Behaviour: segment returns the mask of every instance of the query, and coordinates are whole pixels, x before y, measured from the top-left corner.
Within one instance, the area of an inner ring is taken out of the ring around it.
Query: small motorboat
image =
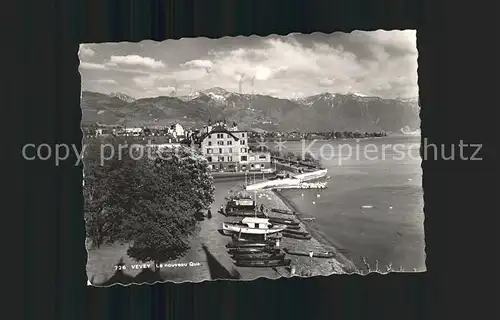
[[[286,230],[299,230],[302,228],[298,225],[287,225],[285,229]]]
[[[309,234],[303,235],[299,234],[295,234],[289,233],[288,234],[284,234],[285,237],[290,238],[302,240],[309,240],[313,237]]]
[[[286,249],[283,249],[285,253],[290,254],[288,255],[306,256],[310,257],[310,252],[306,251],[297,250],[293,250],[285,248]],[[326,259],[334,258],[334,256],[335,256],[333,252],[312,252],[313,256],[313,257],[320,258],[328,258]]]
[[[246,234],[253,235],[268,235],[277,233],[281,232],[285,229],[286,225],[278,225],[270,223],[268,219],[258,218],[244,218],[239,222],[222,222],[222,229],[225,234],[237,234],[241,236]]]
[[[272,208],[274,209],[271,209],[272,212],[284,214],[289,215],[295,215],[299,213],[290,210],[280,209]]]
[[[248,247],[250,248],[233,248],[228,250],[228,253],[231,255],[243,254],[262,253],[269,253],[276,254],[280,252],[281,250],[277,248],[271,247],[265,247],[255,248]]]
[[[272,260],[237,260],[235,263],[236,266],[241,267],[281,267],[288,266],[292,263],[290,259],[274,259]]]
[[[285,253],[281,252],[276,254],[272,253],[268,253],[242,254],[238,254],[232,255],[233,260],[237,260],[235,261],[242,260],[284,260],[285,258]]]

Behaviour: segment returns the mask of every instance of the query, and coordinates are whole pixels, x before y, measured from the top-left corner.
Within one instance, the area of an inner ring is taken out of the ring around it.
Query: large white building
[[[213,126],[209,120],[209,124],[202,129],[198,134],[193,137],[193,144],[200,149],[201,153],[205,156],[209,163],[209,169],[216,171],[233,171],[237,172],[246,171],[259,171],[269,169],[271,163],[270,154],[266,152],[253,152],[249,150],[248,141],[248,132],[243,130],[239,130],[234,122],[232,127],[228,128],[225,121],[216,123]]]

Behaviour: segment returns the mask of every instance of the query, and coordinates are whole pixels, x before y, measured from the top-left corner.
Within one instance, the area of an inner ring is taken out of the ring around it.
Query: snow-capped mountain
[[[126,102],[130,102],[128,103],[135,101],[135,99],[130,96],[123,93],[117,92],[113,92],[109,94],[109,96],[118,98]]]
[[[212,88],[181,97],[162,97],[139,99],[127,102],[123,96],[119,100],[110,98],[117,96],[90,92],[83,92],[82,102],[83,120],[89,123],[132,124],[137,122],[144,123],[153,122],[158,125],[175,121],[188,126],[197,126],[205,124],[209,120],[225,119],[237,122],[240,128],[259,128],[267,130],[290,131],[294,130],[307,131],[373,131],[401,132],[401,128],[408,127],[408,132],[413,132],[420,127],[418,99],[386,99],[348,94],[324,93],[308,97],[295,99],[278,98],[264,95],[242,94],[233,92],[220,88]]]

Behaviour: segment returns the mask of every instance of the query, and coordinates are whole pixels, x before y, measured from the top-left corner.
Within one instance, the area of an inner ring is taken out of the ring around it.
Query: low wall
[[[327,169],[317,170],[319,171],[310,172],[298,175],[292,178],[282,179],[267,181],[262,182],[246,186],[246,190],[258,190],[268,188],[273,188],[297,186],[302,182],[307,181],[313,180],[324,177],[327,173]]]

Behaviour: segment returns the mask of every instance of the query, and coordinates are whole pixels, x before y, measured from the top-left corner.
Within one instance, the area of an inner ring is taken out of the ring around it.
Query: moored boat
[[[307,251],[295,250],[285,248],[284,251],[286,253],[290,255],[305,256],[310,256],[311,253]],[[318,258],[328,258],[326,259],[334,258],[334,256],[335,256],[333,252],[312,252],[312,256]]]
[[[268,217],[269,222],[282,224],[289,225],[294,225],[298,226],[299,224],[299,222],[293,219],[289,219],[276,217]]]
[[[251,235],[247,234],[243,235],[238,234],[234,234],[231,236],[234,243],[235,242],[268,242],[273,243],[277,240],[281,239],[283,236],[281,232],[277,233],[271,234],[270,235],[266,235],[266,240],[263,239],[265,238],[261,235]]]
[[[282,232],[285,234],[289,234],[302,235],[306,235],[310,234],[308,232],[299,230],[286,229]]]
[[[284,234],[285,237],[290,238],[302,240],[309,240],[313,237],[309,234],[304,235],[298,234],[286,233],[288,234]]]
[[[272,212],[284,214],[289,215],[295,215],[299,213],[290,210],[280,209],[274,208],[270,210],[272,211]]]
[[[275,254],[271,253],[253,253],[249,254],[236,254],[231,257],[235,260],[276,260],[281,259],[281,260],[285,259],[285,253],[279,253]]]
[[[230,243],[226,245],[226,248],[234,249],[241,248],[260,248],[267,247],[275,245],[275,242],[270,242],[236,242]]]
[[[298,225],[287,225],[285,229],[286,230],[299,230],[302,228]]]
[[[244,218],[239,222],[222,222],[222,229],[225,234],[235,234],[264,235],[268,235],[277,233],[281,232],[285,229],[285,225],[278,225],[270,223],[268,219],[258,218]]]
[[[255,248],[248,247],[250,248],[237,248],[229,249],[228,252],[230,255],[241,254],[261,253],[271,253],[276,254],[280,252],[281,250],[276,248],[270,247],[265,247]]]
[[[290,259],[277,259],[275,260],[237,260],[235,263],[236,266],[243,267],[277,267],[288,266],[292,263]]]

